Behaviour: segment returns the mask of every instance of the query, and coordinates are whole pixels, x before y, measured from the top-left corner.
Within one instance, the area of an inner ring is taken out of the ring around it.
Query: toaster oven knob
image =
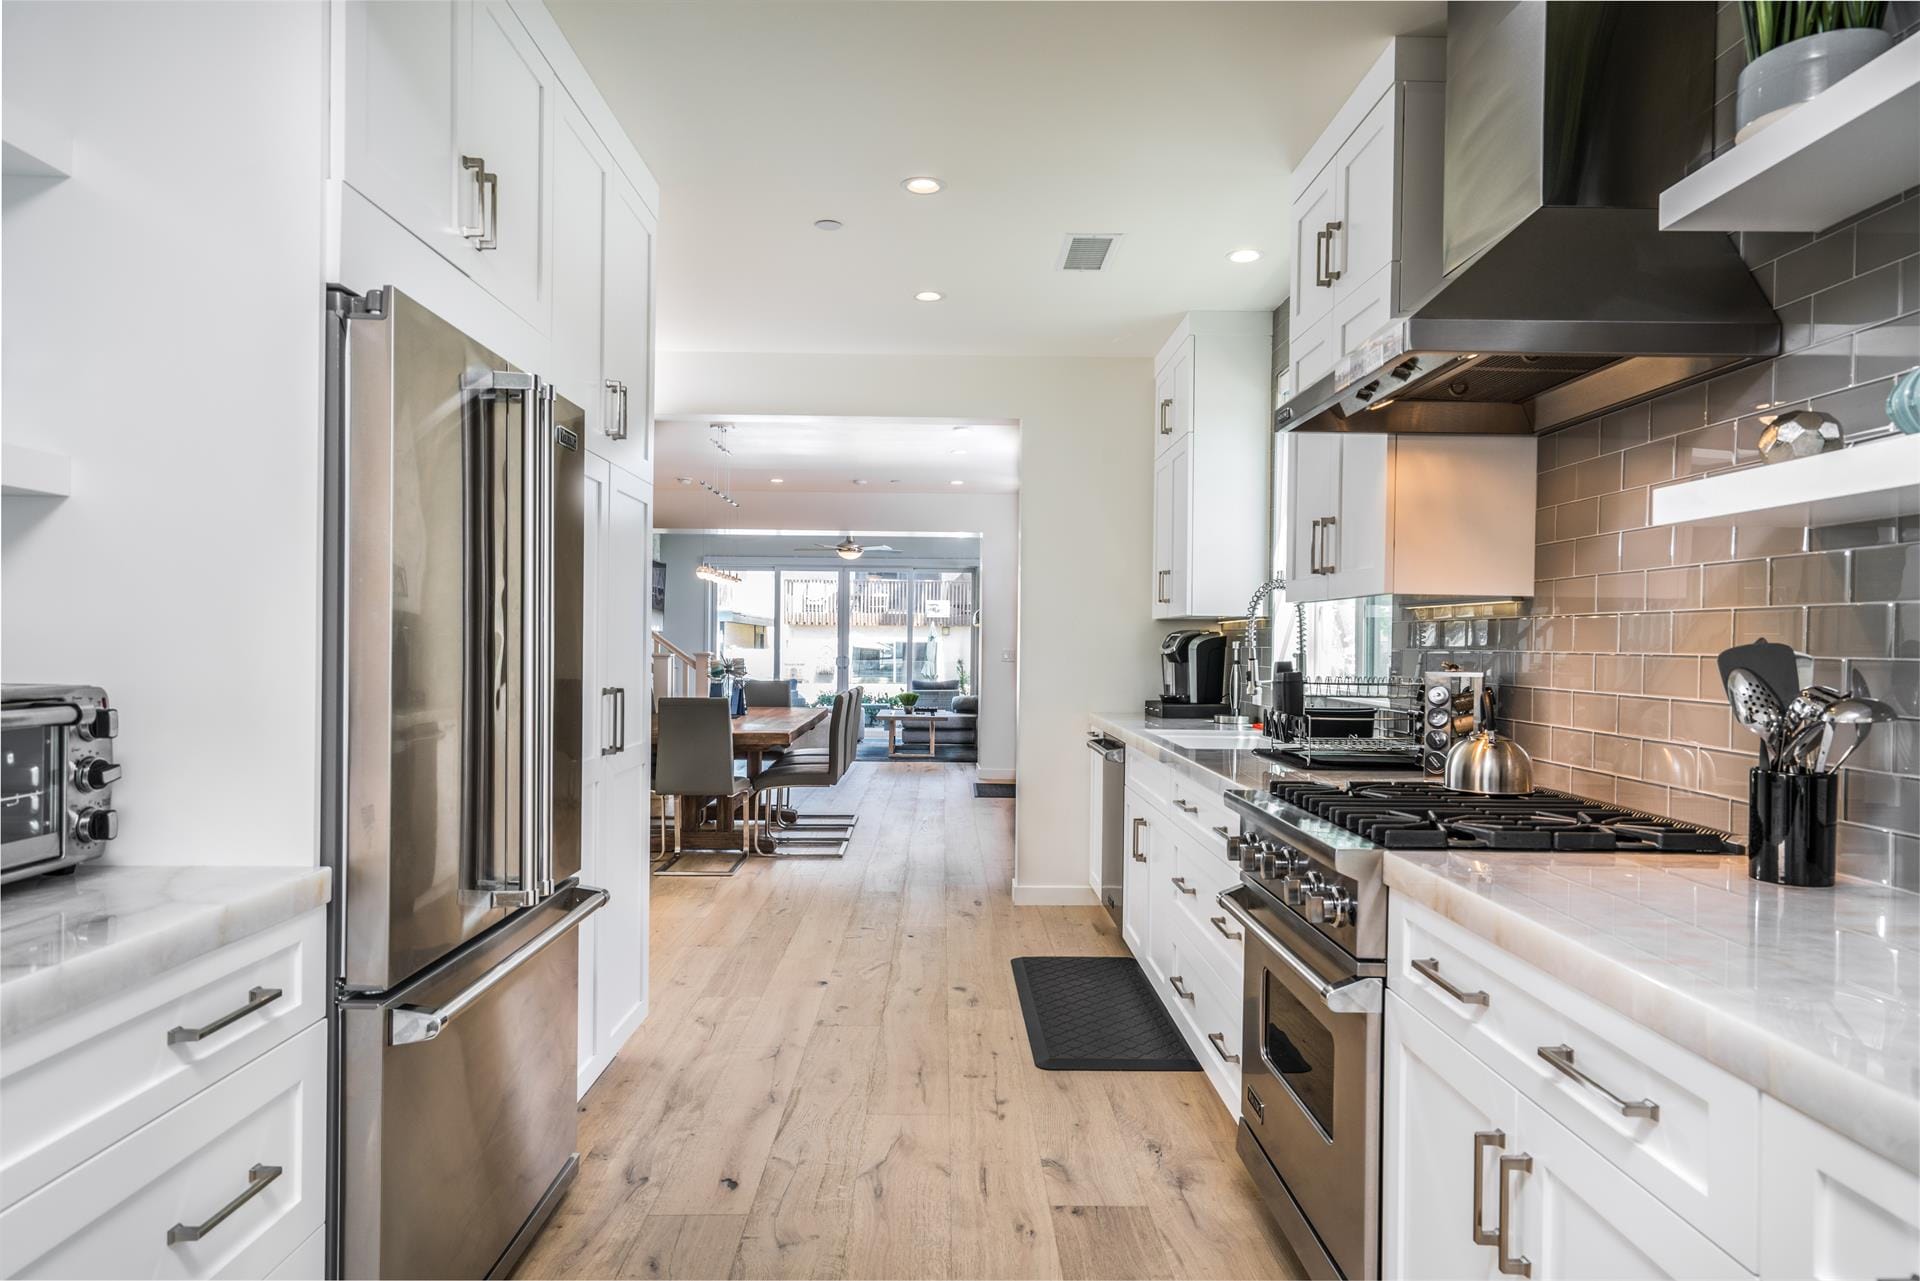
[[[122,771],[119,765],[108,759],[89,756],[77,761],[74,768],[74,786],[82,792],[98,790],[107,786],[119,778]]]
[[[74,835],[79,844],[86,846],[114,839],[117,835],[117,814],[114,809],[103,807],[94,807],[81,810],[76,814],[74,824]]]
[[[117,709],[102,707],[94,710],[93,714],[76,726],[76,733],[79,738],[86,741],[117,738],[118,729],[118,714]]]

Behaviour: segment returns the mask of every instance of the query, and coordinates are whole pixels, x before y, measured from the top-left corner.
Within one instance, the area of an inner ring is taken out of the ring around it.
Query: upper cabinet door
[[[1173,465],[1171,457],[1163,457],[1155,466],[1153,500],[1153,617],[1158,618],[1175,617],[1169,582],[1172,575],[1174,502],[1173,497]]]
[[[470,236],[463,268],[538,330],[548,329],[548,296],[542,270],[546,237],[544,187],[554,88],[546,63],[506,2],[482,0],[468,7],[464,73],[459,79],[457,131],[461,180],[457,215],[480,234]]]
[[[1341,220],[1336,158],[1295,198],[1290,213],[1292,263],[1291,318],[1292,333],[1298,334],[1330,313],[1333,297],[1332,282],[1325,276],[1329,260],[1333,255],[1331,224]]]
[[[1181,346],[1177,355],[1167,361],[1156,379],[1155,434],[1156,456],[1162,455],[1176,443],[1191,436],[1194,424],[1195,376],[1195,338],[1189,337]]]
[[[1290,462],[1287,548],[1287,600],[1304,601],[1328,599],[1334,595],[1324,569],[1328,562],[1329,519],[1337,519],[1340,513],[1341,449],[1342,436],[1329,434],[1292,433],[1283,438]]]
[[[1344,296],[1368,283],[1395,259],[1396,93],[1390,91],[1373,107],[1330,164],[1338,212],[1334,217],[1338,224],[1326,253],[1334,280],[1332,294],[1336,309]],[[1359,344],[1342,343],[1343,353]]]
[[[604,385],[602,328],[605,251],[605,199],[610,162],[582,116],[563,93],[554,131],[553,164],[552,329],[551,375],[561,395],[585,409],[588,444],[604,434],[609,417],[618,411]]]
[[[343,177],[351,186],[445,256],[465,252],[467,243],[459,233],[455,199],[460,169],[455,139],[456,54],[464,29],[456,5],[447,3],[386,3],[352,0],[344,6]]]
[[[589,446],[646,480],[651,479],[653,466],[652,381],[654,220],[625,182],[615,180],[608,183],[606,202],[605,379],[614,384],[608,390],[615,406],[610,431],[590,438]]]
[[[1390,537],[1392,532],[1391,437],[1353,433],[1335,436],[1340,445],[1337,519],[1322,535],[1323,579],[1329,584],[1329,597],[1337,599],[1386,592],[1388,587]],[[1443,531],[1435,530],[1435,537],[1444,537]]]

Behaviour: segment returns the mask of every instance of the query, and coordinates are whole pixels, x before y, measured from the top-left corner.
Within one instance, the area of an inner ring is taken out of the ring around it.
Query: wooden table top
[[[828,718],[832,709],[828,707],[749,708],[745,714],[732,719],[733,742],[736,749],[760,749],[789,746],[799,737]]]

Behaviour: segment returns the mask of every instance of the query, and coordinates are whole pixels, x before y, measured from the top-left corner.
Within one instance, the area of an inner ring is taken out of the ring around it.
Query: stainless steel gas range
[[[1245,937],[1240,1154],[1269,1209],[1312,1277],[1357,1279],[1379,1276],[1382,1035],[1388,923],[1383,863],[1389,849],[1449,849],[1495,856],[1504,851],[1723,852],[1726,838],[1707,829],[1542,789],[1512,798],[1456,794],[1432,782],[1396,781],[1335,786],[1275,778],[1266,792],[1230,791],[1225,798],[1241,814],[1241,834],[1230,842],[1243,882],[1219,895],[1220,905],[1240,922]]]

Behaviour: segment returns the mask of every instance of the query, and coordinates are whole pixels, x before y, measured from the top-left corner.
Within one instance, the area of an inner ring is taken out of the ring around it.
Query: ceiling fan
[[[896,550],[886,545],[863,545],[850,536],[835,544],[815,544],[795,550],[806,551],[821,550],[832,551],[845,560],[856,560],[868,552],[894,554]]]

